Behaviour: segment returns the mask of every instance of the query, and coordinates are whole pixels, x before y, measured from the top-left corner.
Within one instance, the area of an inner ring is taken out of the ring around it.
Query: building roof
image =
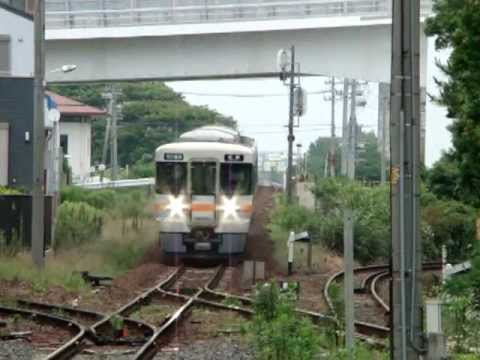
[[[61,115],[66,116],[78,116],[89,117],[106,116],[107,112],[101,109],[87,105],[67,97],[54,93],[50,91],[46,91],[46,94],[50,96],[58,106],[58,109]]]

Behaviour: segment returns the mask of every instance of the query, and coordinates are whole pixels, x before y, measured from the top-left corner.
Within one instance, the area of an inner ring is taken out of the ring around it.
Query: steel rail
[[[248,297],[231,294],[215,290],[213,286],[206,286],[204,289],[206,294],[226,300],[229,299],[237,301],[244,305],[253,306],[254,300]],[[318,323],[326,321],[329,322],[334,322],[335,320],[334,318],[324,314],[307,310],[306,309],[296,308],[295,312],[303,316],[307,316],[311,318],[314,322]]]
[[[134,358],[136,360],[152,360],[158,351],[158,347],[160,344],[160,338],[169,334],[174,325],[178,324],[186,315],[187,311],[192,307],[196,300],[204,291],[204,287],[198,289],[194,295],[189,297],[187,301],[159,328],[149,340],[136,354]],[[224,267],[220,265],[215,271],[211,278],[207,282],[206,287],[218,284],[222,276]],[[165,291],[164,286],[160,286],[158,290]]]
[[[355,320],[355,328],[357,332],[356,336],[361,339],[365,339],[366,338],[361,334],[374,335],[380,338],[386,338],[390,333],[390,328],[383,326],[371,323]],[[373,274],[368,276],[362,280],[362,288],[365,288],[371,279],[373,284],[372,276],[375,275],[377,276],[386,272],[388,273],[389,265],[384,264],[382,265],[372,265],[361,267],[354,269],[354,274],[356,274],[373,271]],[[327,281],[323,293],[324,297],[332,313],[336,315],[335,309],[329,294],[330,287],[334,282],[338,280],[344,275],[344,271],[339,271],[331,276]],[[438,262],[431,262],[423,264],[423,270],[436,270],[442,267],[442,263]],[[370,341],[374,341],[374,339],[370,339]],[[372,288],[370,287],[370,293]],[[386,347],[386,344],[382,345]],[[337,324],[339,325],[337,320]]]
[[[72,333],[76,334],[69,341],[45,357],[45,360],[63,360],[70,359],[76,353],[77,353],[82,345],[82,341],[86,333],[85,327],[74,321],[57,316],[41,312],[22,309],[10,308],[11,307],[0,306],[0,313],[11,315],[19,315],[23,317],[31,319],[38,322],[54,324],[58,325]]]
[[[148,302],[151,296],[155,293],[157,289],[170,283],[178,278],[184,270],[182,266],[175,269],[167,278],[163,280],[158,284],[151,288],[150,288],[129,302],[116,311],[106,316],[102,319],[93,325],[90,330],[94,335],[98,336],[99,329],[107,325],[108,323],[113,317],[118,316],[123,317],[130,314],[137,308]],[[139,322],[140,324],[144,324],[147,328],[150,334],[154,334],[155,331],[153,327],[147,324]],[[132,319],[124,318],[125,322]]]
[[[392,274],[388,271],[385,272],[379,273],[375,276],[370,285],[370,291],[373,297],[378,304],[384,309],[387,314],[390,313],[390,308],[379,294],[377,290],[377,286],[380,281],[383,281],[384,278],[390,278]]]
[[[384,309],[387,314],[390,312],[390,307],[381,296],[378,291],[378,284],[386,278],[391,277],[391,273],[388,271],[375,274],[371,283],[369,290],[373,297],[376,302]],[[440,270],[442,268],[443,264],[439,262],[432,262],[430,263],[425,263],[422,268],[423,270],[430,271]]]

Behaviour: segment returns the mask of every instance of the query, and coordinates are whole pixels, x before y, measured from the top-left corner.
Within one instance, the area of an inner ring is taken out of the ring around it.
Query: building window
[[[68,154],[68,135],[60,135],[60,145],[63,151],[63,154],[66,155]]]
[[[0,76],[9,76],[10,74],[10,38],[8,35],[4,35],[0,34]]]

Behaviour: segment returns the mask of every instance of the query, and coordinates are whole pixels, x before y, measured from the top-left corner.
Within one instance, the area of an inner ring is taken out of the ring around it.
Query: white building
[[[7,4],[4,0],[0,0],[0,77],[33,77],[34,67],[34,41],[33,20],[32,16]]]
[[[81,103],[72,99],[51,92],[47,92],[57,105],[61,115],[60,122],[60,145],[69,162],[72,170],[73,182],[81,182],[90,176],[91,160],[91,122],[93,119],[107,115],[106,111],[90,106]]]

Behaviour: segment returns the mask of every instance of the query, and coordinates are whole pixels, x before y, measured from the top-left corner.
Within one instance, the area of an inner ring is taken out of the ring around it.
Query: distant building
[[[47,91],[47,93],[55,103],[60,113],[59,133],[60,133],[59,143],[64,155],[66,155],[72,170],[72,174],[74,182],[81,182],[90,176],[91,160],[91,120],[108,115],[106,111],[90,106],[81,103],[70,98]]]

